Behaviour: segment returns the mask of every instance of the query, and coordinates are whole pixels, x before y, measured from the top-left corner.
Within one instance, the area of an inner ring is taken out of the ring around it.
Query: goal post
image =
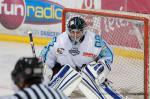
[[[78,16],[84,18],[88,25],[88,30],[92,31],[96,33],[106,40],[107,43],[112,47],[114,54],[114,62],[112,65],[112,70],[108,77],[109,80],[113,82],[112,87],[118,91],[125,96],[131,97],[136,99],[138,97],[143,97],[139,99],[148,99],[148,93],[149,67],[149,43],[148,39],[149,33],[149,17],[143,14],[132,13],[128,12],[107,11],[101,10],[98,11],[94,10],[86,10],[65,8],[63,11],[62,20],[62,31],[63,33],[66,29],[67,24],[69,19],[75,16]]]

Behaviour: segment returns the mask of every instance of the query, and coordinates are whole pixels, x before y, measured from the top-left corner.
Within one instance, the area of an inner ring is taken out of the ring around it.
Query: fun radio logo
[[[0,20],[1,26],[2,24],[5,28],[10,29],[15,29],[19,27],[23,22],[25,18],[25,4],[23,0],[0,0]]]
[[[53,2],[49,0],[32,0],[32,2],[28,0],[26,0],[26,18],[25,23],[28,24],[40,24],[38,25],[45,24],[53,24],[60,23],[62,18],[62,11],[64,7],[61,5],[57,3]]]
[[[60,23],[62,18],[62,11],[64,7],[61,5],[51,1],[43,0],[37,0],[39,1],[34,0],[30,1],[32,0],[0,0],[0,21],[1,25],[8,29],[17,29],[22,23],[29,24],[36,24],[40,25],[47,24],[53,24]]]

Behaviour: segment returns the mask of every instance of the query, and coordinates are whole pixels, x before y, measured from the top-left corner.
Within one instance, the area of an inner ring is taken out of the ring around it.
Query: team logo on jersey
[[[73,49],[69,50],[69,53],[74,56],[80,54],[80,50],[79,52],[78,48],[71,48]]]
[[[58,48],[57,50],[57,54],[63,54],[64,50],[64,48]]]

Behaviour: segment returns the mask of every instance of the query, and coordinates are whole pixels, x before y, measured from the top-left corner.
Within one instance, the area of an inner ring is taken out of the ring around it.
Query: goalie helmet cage
[[[137,99],[148,99],[148,70],[149,55],[148,52],[149,52],[148,37],[149,19],[146,15],[142,14],[132,13],[127,12],[107,11],[102,10],[100,11],[92,10],[74,9],[66,8],[63,10],[62,21],[62,32],[64,32],[67,28],[67,24],[69,19],[75,16],[83,17],[82,18],[86,21],[88,25],[87,29],[96,33],[106,40],[106,42],[110,44],[114,53],[114,62],[112,65],[112,69],[108,77],[108,79],[114,84],[111,84],[114,89],[118,91],[123,95],[130,98],[131,97]]]

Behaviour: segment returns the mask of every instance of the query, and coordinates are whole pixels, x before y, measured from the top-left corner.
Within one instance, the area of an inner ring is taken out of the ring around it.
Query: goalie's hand
[[[106,78],[107,74],[108,76],[109,71],[107,67],[104,63],[100,62],[99,61],[98,63],[94,61],[92,62],[85,67],[86,71],[89,71],[91,75],[90,74],[91,78],[93,78],[98,85],[102,83],[103,83]]]
[[[98,74],[99,75],[103,72],[104,68],[104,65],[100,64],[102,63],[97,63],[94,61],[92,62],[88,65],[87,65],[86,69],[87,67],[91,72],[95,78],[95,79],[98,78]]]
[[[50,68],[45,64],[44,63],[44,68],[43,73],[44,79],[46,83],[50,82],[51,78],[52,78],[53,72],[51,68]]]

